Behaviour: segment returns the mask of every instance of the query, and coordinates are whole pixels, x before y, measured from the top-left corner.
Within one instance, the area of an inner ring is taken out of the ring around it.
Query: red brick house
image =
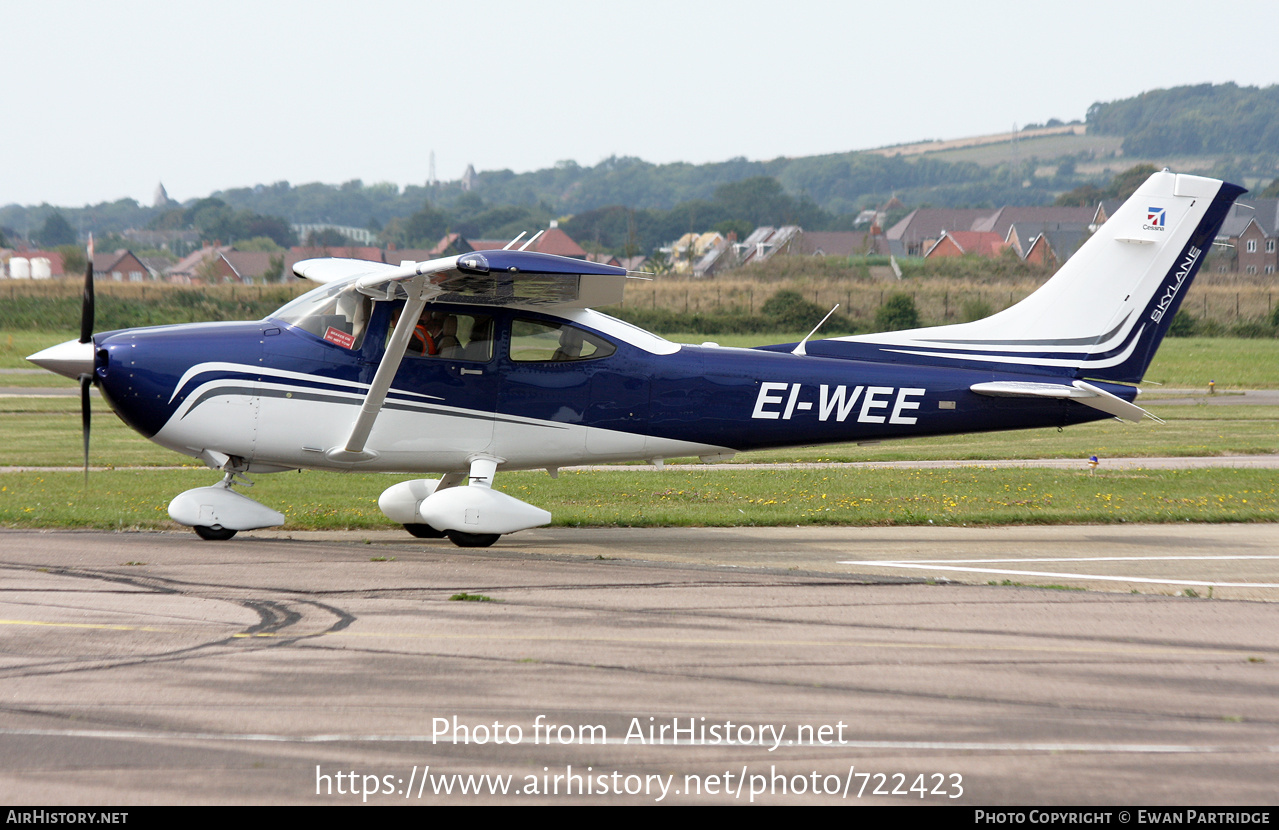
[[[1219,273],[1236,273],[1252,275],[1272,275],[1279,271],[1279,199],[1271,198],[1251,199],[1251,205],[1235,204],[1230,210],[1216,240],[1226,245],[1225,254],[1214,250],[1213,270]]]
[[[966,231],[943,231],[940,239],[924,254],[925,258],[954,257],[972,253],[983,257],[995,257],[1009,247],[1000,234],[992,232]]]
[[[154,276],[144,263],[128,249],[122,249],[109,253],[95,253],[93,257],[94,273],[95,280],[112,280],[118,282],[140,282],[152,280]]]

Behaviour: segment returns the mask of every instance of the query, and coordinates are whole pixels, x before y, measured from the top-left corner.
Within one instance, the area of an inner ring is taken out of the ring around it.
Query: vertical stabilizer
[[[1005,368],[1122,382],[1139,382],[1146,370],[1235,199],[1246,190],[1218,180],[1163,172],[1152,175],[1089,239],[1054,276],[1025,300],[988,318],[969,323],[847,338],[842,340],[879,344],[885,351],[963,365],[993,364]]]

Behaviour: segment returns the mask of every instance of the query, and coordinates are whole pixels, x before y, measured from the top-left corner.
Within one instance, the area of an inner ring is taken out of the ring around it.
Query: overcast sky
[[[6,0],[1,48],[6,106],[0,141],[0,203],[80,205],[129,196],[149,205],[159,180],[178,201],[206,195],[215,190],[278,181],[423,183],[434,149],[438,179],[457,179],[471,162],[478,169],[533,170],[567,158],[588,166],[616,153],[658,162],[757,159],[846,151],[926,139],[987,134],[1046,119],[1083,119],[1089,105],[1156,88],[1207,82],[1265,86],[1279,82],[1271,41],[1279,23],[1279,2],[1246,0],[1214,6],[1185,0],[1034,2],[810,2],[806,0],[712,2],[500,2],[492,0],[441,3],[403,0],[193,3],[136,1]]]

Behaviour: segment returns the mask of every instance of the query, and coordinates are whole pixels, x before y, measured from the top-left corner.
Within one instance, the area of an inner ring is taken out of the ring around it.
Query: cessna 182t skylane
[[[1149,413],[1133,404],[1141,379],[1230,208],[1244,189],[1221,181],[1163,171],[1152,176],[1046,284],[1019,304],[978,322],[748,349],[679,345],[589,308],[619,302],[628,273],[619,268],[513,249],[472,253],[401,266],[332,258],[299,262],[294,273],[322,285],[262,321],[167,326],[92,334],[92,279],[87,280],[83,336],[30,357],[39,365],[81,380],[86,416],[89,384],[96,384],[114,411],[142,435],[226,473],[220,483],[183,492],[169,506],[170,517],[206,538],[229,539],[236,531],[281,525],[285,516],[231,489],[238,474],[299,469],[442,473],[442,478],[402,481],[378,499],[384,513],[419,537],[447,536],[461,546],[487,546],[504,534],[549,523],[550,513],[491,488],[497,471],[685,456],[719,459],[750,449],[1067,425],[1112,417],[1136,421]]]

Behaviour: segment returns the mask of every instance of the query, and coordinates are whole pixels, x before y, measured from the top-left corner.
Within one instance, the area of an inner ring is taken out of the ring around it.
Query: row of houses
[[[967,254],[990,257],[1011,251],[1021,259],[1043,265],[1055,266],[1069,258],[1097,227],[1104,223],[1119,203],[1103,203],[1092,207],[1029,206],[1007,206],[997,209],[945,209],[923,208],[913,211],[888,230],[885,235],[892,253],[897,256],[931,257],[960,256]]]
[[[1114,203],[1087,207],[1029,207],[1007,206],[996,209],[915,209],[886,231],[880,228],[887,210],[868,212],[868,231],[812,232],[797,226],[759,227],[744,240],[715,233],[686,234],[665,250],[669,254],[675,271],[703,278],[735,267],[761,262],[778,255],[839,256],[938,257],[972,255],[991,257],[1010,252],[1021,259],[1041,265],[1054,266],[1066,260],[1118,205]]]
[[[915,209],[884,232],[880,227],[884,213],[877,214],[868,231],[808,232],[797,226],[761,226],[740,241],[733,233],[689,233],[662,249],[673,271],[705,278],[780,255],[844,257],[861,256],[922,257],[1014,255],[1028,262],[1053,267],[1067,260],[1121,203],[1107,201],[1093,207],[1007,206],[996,209]],[[511,240],[468,238],[452,232],[427,249],[296,246],[283,253],[240,251],[233,246],[205,246],[176,262],[138,257],[126,248],[94,255],[94,269],[99,279],[125,282],[162,281],[185,284],[230,281],[272,281],[286,278],[296,261],[332,255],[394,264],[506,247]],[[1216,273],[1274,274],[1279,266],[1279,199],[1258,199],[1233,206],[1223,225],[1209,266]],[[552,226],[524,244],[527,250],[643,270],[647,258],[589,254],[553,221]],[[57,251],[0,251],[0,277],[20,279],[56,278],[64,275],[63,256]]]
[[[885,231],[878,229],[884,213],[878,211],[868,232],[808,232],[796,226],[760,227],[743,241],[714,234],[687,234],[669,248],[675,270],[703,277],[742,265],[764,261],[775,255],[937,257],[973,255],[984,257],[1011,255],[1040,266],[1055,267],[1068,259],[1123,202],[1114,200],[1086,207],[1038,206],[1006,206],[996,209],[917,208]],[[1220,231],[1211,261],[1213,272],[1255,275],[1274,274],[1279,267],[1279,199],[1267,198],[1233,206]]]
[[[1055,266],[1068,259],[1101,224],[1123,203],[1118,201],[1106,201],[1094,207],[1005,207],[995,210],[918,209],[885,232],[891,252],[898,256],[960,256],[967,254],[998,256],[1010,250],[1023,259],[1037,264]],[[1279,199],[1263,198],[1233,205],[1217,237],[1210,261],[1213,272],[1225,274],[1270,275],[1279,270]]]
[[[206,245],[176,262],[139,257],[127,249],[94,255],[94,267],[96,279],[124,282],[162,281],[180,284],[238,281],[242,282],[273,281],[285,278],[297,262],[316,257],[341,257],[396,264],[406,261],[416,262],[454,254],[503,248],[511,243],[510,239],[478,239],[450,233],[429,249],[399,249],[395,247],[353,246],[340,247],[296,246],[282,252],[239,251],[232,245]],[[66,276],[62,254],[57,251],[26,251],[0,250],[0,277],[19,279],[47,279]],[[616,265],[636,270],[643,266],[644,257],[625,258],[589,254],[554,223],[551,227],[530,240],[522,240],[516,245],[525,245],[527,250]]]
[[[777,255],[826,256],[845,257],[871,255],[888,255],[890,251],[884,236],[876,225],[867,231],[831,232],[812,232],[795,225],[758,227],[743,240],[738,240],[735,233],[724,235],[714,232],[686,234],[661,251],[668,256],[673,272],[690,273],[696,277],[710,277],[741,266],[762,263]]]
[[[41,280],[61,277],[67,274],[62,253],[55,250],[22,250],[0,249],[0,278]],[[163,268],[169,264],[169,260],[158,260],[137,257],[131,250],[122,249],[111,252],[95,253],[93,261],[96,278],[125,282],[137,282],[160,279]]]

